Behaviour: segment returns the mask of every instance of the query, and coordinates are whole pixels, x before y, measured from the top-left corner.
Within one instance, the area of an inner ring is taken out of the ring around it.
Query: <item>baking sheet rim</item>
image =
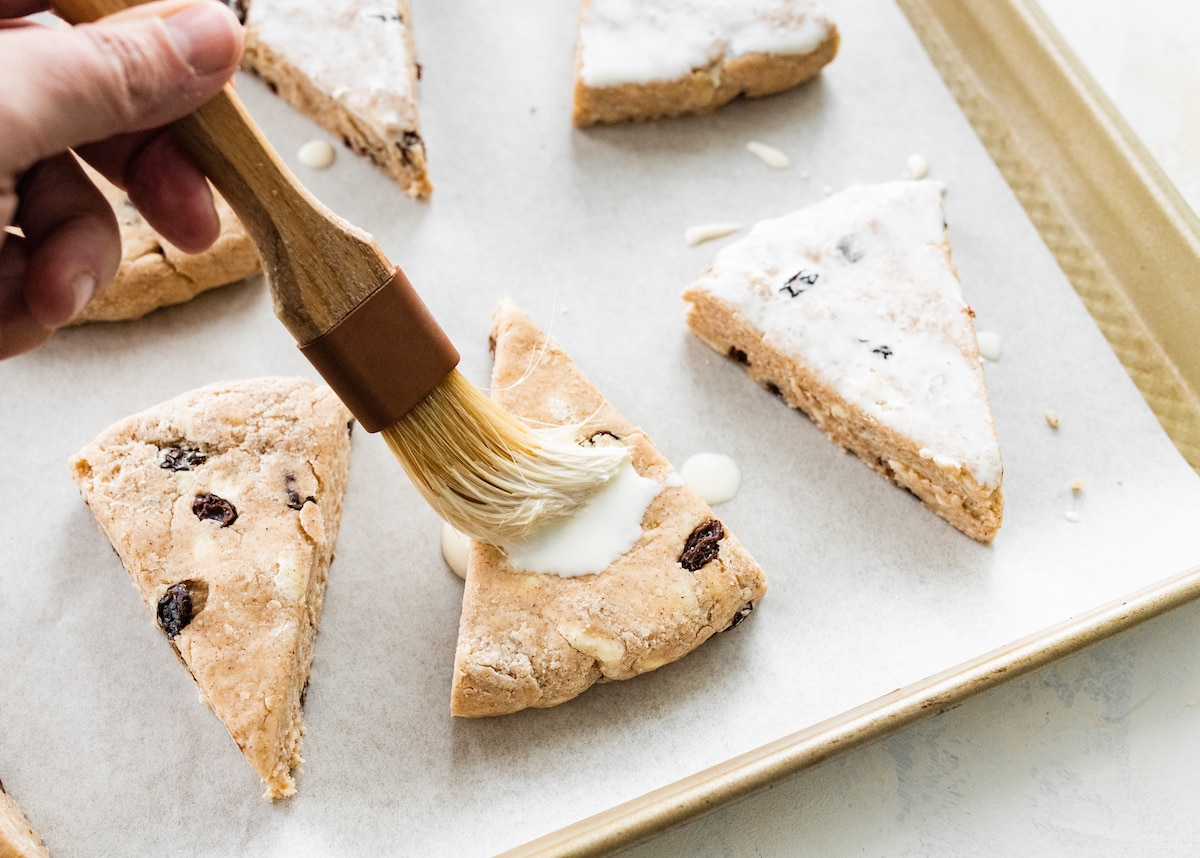
[[[751,751],[507,851],[503,856],[586,856],[610,854],[725,804],[744,798],[781,780],[924,719],[953,709],[969,698],[1135,626],[1200,597],[1200,565],[1031,634]],[[1200,256],[1193,252],[1200,232],[1196,218],[1116,110],[1100,91],[1043,14],[1027,0],[990,0],[996,4],[992,11],[1021,22],[1023,47],[1066,66],[1069,95],[1103,127],[1114,130],[1115,138],[1099,142],[1108,157],[1116,153],[1127,161],[1129,176],[1146,187],[1172,228],[1178,232],[1178,245],[1200,265]],[[1165,418],[1158,403],[1130,363],[1135,356],[1122,354],[1122,343],[1106,328],[1105,333],[1172,438],[1186,456],[1189,440],[1200,428],[1190,392],[1183,388],[1184,405]],[[895,0],[914,24],[937,25],[936,0]],[[1095,316],[1094,304],[1069,269],[1067,274]],[[998,164],[1028,211],[1030,205],[1003,164]],[[1187,437],[1177,436],[1181,409]],[[1163,371],[1176,372],[1165,351]],[[983,138],[980,119],[965,111]],[[953,40],[956,34],[942,27],[937,35]],[[1033,219],[1054,252],[1043,223]],[[940,57],[939,69],[945,78],[947,57]],[[929,31],[915,26],[925,40]],[[1108,287],[1121,293],[1120,283]]]
[[[1200,597],[1200,570],[1198,566],[1046,628],[734,758],[506,852],[502,856],[590,856],[610,854],[720,806],[748,796],[815,765],[875,741],[927,717],[947,712],[974,696]]]

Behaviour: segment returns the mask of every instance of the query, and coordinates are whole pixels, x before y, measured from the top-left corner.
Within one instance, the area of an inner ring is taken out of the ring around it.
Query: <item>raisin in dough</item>
[[[243,226],[227,203],[214,192],[214,197],[220,222],[220,235],[209,249],[199,254],[186,254],[167,242],[147,223],[122,191],[88,168],[89,175],[106,196],[117,217],[122,243],[122,256],[115,279],[96,294],[72,321],[73,325],[91,322],[137,319],[156,309],[188,301],[202,292],[239,281],[260,271],[259,255]]]
[[[201,697],[223,722],[273,799],[295,793],[292,769],[301,762],[302,708],[328,571],[339,526],[349,453],[350,414],[328,388],[302,379],[265,378],[200,388],[116,423],[72,459],[72,472],[83,496],[171,645],[198,685]]]
[[[468,717],[499,715],[530,707],[550,707],[571,699],[599,681],[629,679],[685,656],[714,634],[735,626],[765,594],[765,578],[757,563],[700,498],[680,480],[647,436],[613,409],[560,348],[552,342],[510,301],[497,310],[492,335],[496,350],[492,384],[495,401],[535,426],[577,424],[576,440],[586,443],[618,443],[628,447],[636,473],[664,485],[646,510],[636,544],[599,573],[574,577],[516,571],[499,548],[475,542],[469,556],[452,687],[452,713]]]
[[[928,508],[976,540],[990,542],[1000,527],[1003,509],[1001,457],[972,318],[951,259],[939,184],[923,181],[854,186],[794,214],[757,224],[748,235],[722,249],[696,282],[685,291],[687,324],[702,341],[742,364],[753,379],[811,417],[836,445],[855,453],[880,474],[917,495]]]
[[[33,829],[21,808],[0,783],[0,858],[48,858],[49,854],[42,840]]]
[[[425,147],[420,131],[417,101],[418,67],[416,61],[409,0],[345,0],[335,3],[312,0],[252,0],[247,9],[244,66],[264,80],[284,100],[341,139],[352,150],[369,158],[414,198],[426,198],[433,192],[427,173]]]
[[[758,98],[790,89],[815,76],[838,53],[838,30],[815,0],[657,0],[584,0],[577,39],[573,120],[579,126],[710,112],[739,96]]]

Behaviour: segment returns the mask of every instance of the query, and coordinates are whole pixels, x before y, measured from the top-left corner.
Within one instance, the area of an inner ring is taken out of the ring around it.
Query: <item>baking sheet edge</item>
[[[1200,221],[1032,0],[897,0],[942,77],[1049,248],[1172,441],[1191,466],[1200,472],[1200,342],[1193,335],[1200,315],[1200,290],[1189,274],[1200,269]],[[1199,566],[888,694],[750,752],[503,853],[508,857],[605,855],[626,847],[930,716],[949,711],[971,697],[1200,597]]]

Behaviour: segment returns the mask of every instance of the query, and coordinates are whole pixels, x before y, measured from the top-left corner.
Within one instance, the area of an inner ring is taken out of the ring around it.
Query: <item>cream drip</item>
[[[685,483],[690,487],[709,505],[719,504],[730,500],[737,494],[741,480],[741,474],[738,465],[731,457],[718,453],[705,452],[692,455],[681,465],[680,473]]]
[[[442,527],[441,538],[441,549],[443,557],[450,569],[459,577],[465,579],[466,575],[471,544],[471,539],[448,523],[444,522]]]

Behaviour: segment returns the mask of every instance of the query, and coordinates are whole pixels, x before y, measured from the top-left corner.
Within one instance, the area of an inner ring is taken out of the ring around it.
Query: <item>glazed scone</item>
[[[302,710],[329,567],[339,527],[350,447],[351,415],[328,388],[302,379],[264,378],[199,388],[114,424],[71,460],[72,473],[87,504],[176,653],[196,681],[202,700],[216,713],[267,788],[266,796],[273,799],[296,792],[292,770],[301,762]]]
[[[40,836],[35,832],[21,808],[5,790],[2,782],[0,782],[0,858],[48,858],[49,854]]]
[[[279,96],[343,141],[346,146],[378,165],[412,197],[425,198],[433,192],[427,172],[425,146],[420,131],[417,101],[418,66],[416,62],[409,0],[345,0],[336,4],[314,0],[252,0],[246,12],[244,67],[261,77]]]
[[[655,669],[686,655],[714,634],[729,629],[746,617],[765,592],[765,575],[747,551],[695,493],[686,486],[647,436],[612,408],[563,351],[509,300],[497,309],[492,335],[495,357],[492,385],[495,400],[535,427],[570,425],[579,443],[623,445],[631,454],[632,479],[649,486],[645,506],[635,506],[628,549],[594,575],[575,570],[521,572],[500,548],[473,542],[469,556],[452,687],[451,713],[467,717],[501,715],[529,707],[550,707],[571,699],[597,682],[626,679]]]
[[[124,193],[90,168],[84,168],[114,208],[121,234],[122,256],[114,281],[98,291],[70,324],[76,325],[91,322],[137,319],[159,308],[186,302],[202,292],[233,283],[257,273],[260,269],[259,257],[253,243],[229,205],[214,190],[214,200],[220,221],[220,235],[209,249],[199,254],[187,254],[167,242],[145,221]]]
[[[719,250],[708,269],[685,292],[687,324],[698,337],[720,353],[740,362],[754,380],[809,416],[840,447],[852,451],[883,476],[914,493],[927,507],[977,541],[991,542],[1002,522],[1001,457],[972,318],[951,259],[939,184],[928,181],[857,185],[787,216],[758,223],[747,236]]]
[[[839,32],[818,2],[810,0],[583,0],[576,51],[573,121],[577,126],[642,120],[709,112],[741,96],[756,98],[782,92],[812,78],[837,55]]]

